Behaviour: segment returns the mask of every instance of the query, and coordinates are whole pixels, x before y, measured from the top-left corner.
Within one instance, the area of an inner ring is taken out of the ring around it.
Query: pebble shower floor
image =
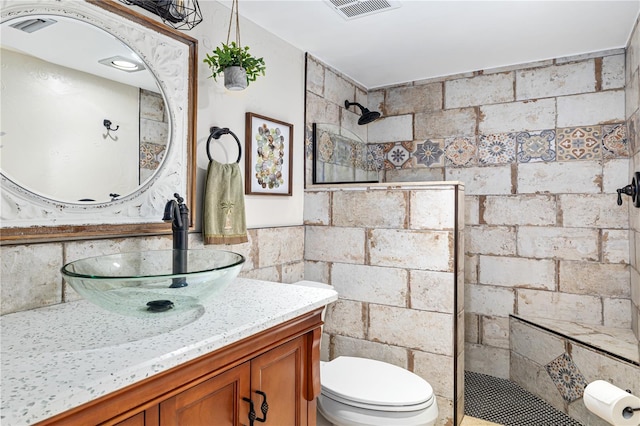
[[[509,380],[502,379],[487,375],[465,371],[465,415],[507,426],[582,426],[582,424],[571,418]]]

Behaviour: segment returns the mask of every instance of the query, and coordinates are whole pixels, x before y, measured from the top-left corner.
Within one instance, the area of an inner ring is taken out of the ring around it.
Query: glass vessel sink
[[[237,253],[219,250],[157,250],[155,251],[131,252],[87,258],[74,261],[63,266],[61,271],[65,281],[84,298],[103,308],[120,314],[139,317],[164,316],[196,309],[202,309],[207,300],[227,287],[240,271],[245,260],[243,256]]]

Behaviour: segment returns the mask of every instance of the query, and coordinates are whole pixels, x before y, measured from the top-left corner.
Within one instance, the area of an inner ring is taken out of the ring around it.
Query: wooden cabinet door
[[[249,395],[250,383],[250,368],[247,362],[196,385],[160,403],[160,426],[237,426],[248,424],[248,404],[242,402],[242,397]]]
[[[263,401],[263,396],[255,392],[260,391],[266,395],[268,406],[267,419],[265,423],[255,422],[255,426],[263,425],[268,426],[307,426],[307,402],[304,397],[303,388],[305,349],[303,337],[299,337],[273,349],[251,360],[251,397],[258,418],[262,418],[261,405]]]

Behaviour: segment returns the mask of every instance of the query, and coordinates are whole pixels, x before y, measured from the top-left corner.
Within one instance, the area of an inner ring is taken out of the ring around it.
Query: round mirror
[[[2,112],[0,172],[16,185],[39,196],[58,202],[77,204],[107,203],[135,192],[150,179],[159,168],[167,151],[170,138],[170,121],[163,95],[155,77],[141,58],[119,39],[97,26],[71,17],[46,14],[23,16],[5,21],[1,26],[1,108]]]

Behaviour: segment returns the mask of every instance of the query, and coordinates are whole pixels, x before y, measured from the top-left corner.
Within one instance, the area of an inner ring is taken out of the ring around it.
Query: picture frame
[[[245,195],[259,195],[292,196],[293,143],[293,125],[285,122],[250,112],[246,112],[245,142]]]

